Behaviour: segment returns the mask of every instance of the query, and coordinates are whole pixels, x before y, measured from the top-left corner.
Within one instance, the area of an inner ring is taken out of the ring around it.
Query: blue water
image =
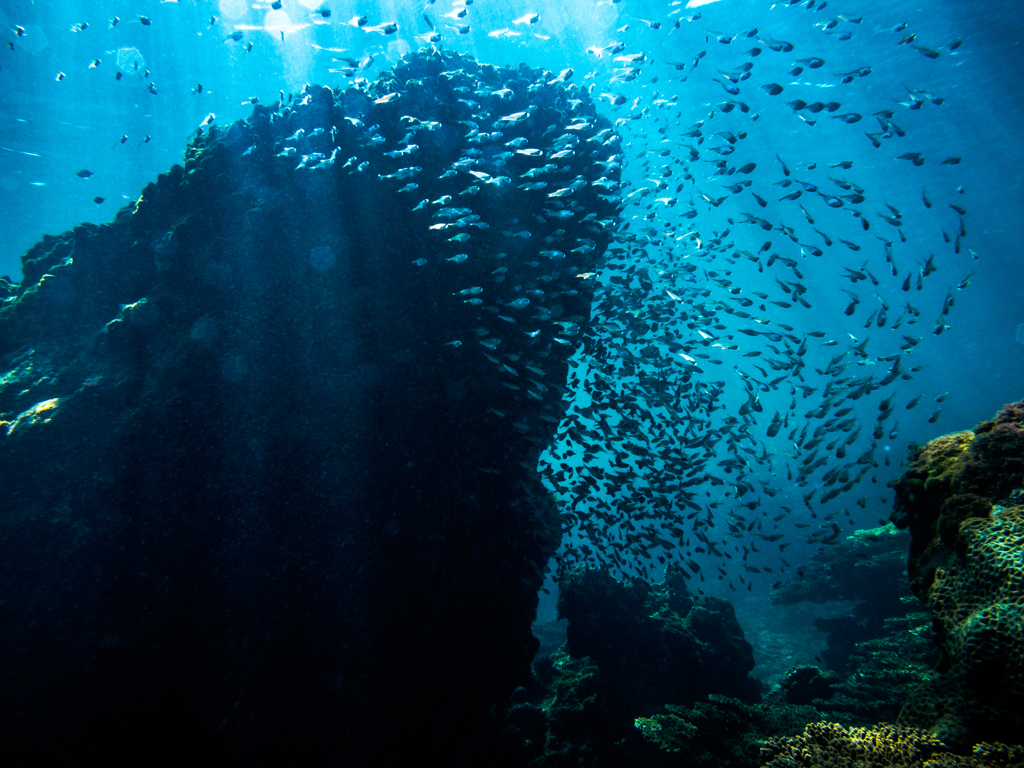
[[[546,460],[549,474],[563,460],[569,468],[551,487],[567,505],[581,493],[579,465],[607,466],[616,445],[630,454],[639,478],[626,492],[643,504],[692,412],[716,381],[726,382],[714,411],[688,434],[727,431],[753,452],[724,447],[680,452],[725,482],[687,489],[717,540],[728,540],[731,524],[746,530],[757,521],[794,542],[784,559],[798,563],[821,544],[807,537],[833,515],[845,529],[878,525],[892,505],[884,484],[897,475],[907,444],[971,426],[1020,396],[1024,286],[1018,228],[1023,205],[1019,132],[1022,116],[1020,44],[1024,14],[1013,0],[983,4],[883,2],[778,3],[724,0],[685,10],[681,2],[513,2],[481,0],[468,4],[285,2],[279,11],[264,2],[146,2],[5,2],[0,10],[0,227],[0,274],[20,279],[19,257],[45,233],[58,233],[85,221],[105,223],[160,173],[181,160],[185,144],[205,120],[224,125],[250,115],[254,99],[267,105],[311,82],[344,87],[359,78],[372,79],[430,39],[425,13],[441,37],[435,44],[496,64],[530,63],[588,86],[621,133],[626,229],[615,264],[632,263],[656,285],[657,302],[707,303],[721,328],[687,339],[679,322],[671,326],[676,341],[690,343],[691,389],[681,403],[647,408],[644,428],[673,424],[673,438],[647,432],[650,465],[641,467],[620,406],[603,411],[611,439],[562,442]],[[884,378],[906,334],[919,341],[905,364],[916,372],[849,404],[864,428],[848,459],[874,449],[874,463],[851,492],[821,504],[828,462],[797,487],[786,475],[807,456],[786,439],[795,430],[825,422],[805,415],[820,406],[830,357],[847,350],[848,376]],[[773,354],[770,337],[745,335],[742,328],[777,332],[780,323],[807,342],[802,381],[815,394],[794,396],[796,379],[763,391],[758,385],[777,376],[762,362]],[[589,511],[566,532],[569,547],[597,538],[608,551],[629,533]],[[839,196],[830,176],[856,183],[867,200],[834,209],[806,185],[799,200],[780,199],[802,187],[776,185],[792,177]],[[773,548],[754,538],[757,573],[727,568],[761,590],[786,571]],[[645,342],[618,350],[619,394],[637,385],[625,362],[652,345],[669,358],[662,331],[652,329]],[[759,397],[755,434],[748,442],[725,420],[742,410],[751,390]],[[636,548],[624,544],[620,572],[658,577],[664,562],[637,560]],[[791,227],[799,245],[822,248],[822,256],[745,220],[745,213]],[[864,132],[884,133],[873,113],[887,109],[905,136],[882,137],[876,149]],[[597,364],[582,354],[575,369],[577,406],[591,405],[583,384]],[[698,553],[692,540],[661,556],[715,564],[714,553]],[[794,302],[775,280],[802,283],[810,308],[772,305]],[[871,437],[880,401],[894,393],[893,412],[879,439]],[[764,265],[773,251],[796,261],[803,280]],[[702,591],[728,596],[747,585],[731,578],[701,584]],[[621,498],[623,489],[593,489],[580,511]],[[834,113],[794,111],[793,99],[842,103]],[[733,97],[725,75],[748,63],[754,66]],[[931,255],[938,270],[906,292],[900,286],[922,270]],[[774,439],[765,435],[775,412],[795,414]],[[614,57],[643,53],[634,78]],[[621,330],[599,313],[605,339],[614,346]],[[719,462],[747,456],[748,466],[727,474]],[[798,60],[814,57],[826,64],[791,75]],[[892,276],[880,237],[891,241],[898,274]],[[960,253],[953,250],[961,219],[950,204],[966,210]],[[867,67],[871,73],[845,84],[839,74]],[[743,101],[751,111],[722,111],[727,99]],[[882,218],[896,213],[907,242]],[[766,40],[791,42],[793,51],[772,51]],[[366,30],[390,22],[399,25],[394,35]],[[737,477],[746,477],[756,491],[737,494]],[[884,304],[888,321],[864,326]],[[849,278],[866,268],[881,284]],[[671,272],[690,263],[697,269],[688,279]],[[909,152],[926,158],[921,166],[897,157]],[[732,194],[723,187],[747,180],[752,186]],[[955,303],[934,333],[948,295]],[[726,229],[720,252],[705,247]],[[742,310],[760,320],[741,319],[720,307]],[[759,86],[775,83],[784,89],[775,97]],[[897,42],[913,33],[920,50]],[[864,116],[856,123],[833,119],[843,114]],[[849,352],[866,339],[868,355]],[[717,159],[733,171],[715,176]],[[702,121],[701,140],[686,134]],[[796,510],[778,521],[780,504]],[[667,516],[652,515],[661,534]],[[730,302],[742,293],[754,306]],[[801,500],[814,490],[813,510]],[[595,52],[619,42],[619,52]]]

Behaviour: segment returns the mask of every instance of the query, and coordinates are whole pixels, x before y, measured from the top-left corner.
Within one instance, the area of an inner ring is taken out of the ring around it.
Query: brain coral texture
[[[982,423],[972,431],[936,438],[917,453],[908,472],[894,483],[898,501],[892,518],[899,527],[910,528],[912,539],[908,571],[914,590],[929,606],[943,657],[940,668],[944,675],[920,687],[910,698],[901,717],[902,723],[923,727],[947,743],[966,744],[981,740],[1019,741],[1024,719],[1024,507],[1020,504],[1024,482],[1024,403],[1007,405],[992,421]]]

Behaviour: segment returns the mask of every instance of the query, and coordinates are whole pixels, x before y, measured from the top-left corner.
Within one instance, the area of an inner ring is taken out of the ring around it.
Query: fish
[[[364,32],[371,33],[377,33],[386,36],[394,35],[398,30],[398,25],[394,22],[388,22],[373,26],[357,25],[362,28]]]
[[[507,26],[483,31],[470,2],[453,6],[436,25],[431,2],[414,22],[430,29],[422,43],[439,43],[422,69],[400,67],[371,85],[361,76],[385,55],[312,48],[313,57],[327,50],[346,78],[330,122],[308,123],[308,92],[287,100],[282,92],[280,110],[260,106],[259,116],[275,115],[267,145],[247,138],[234,152],[248,163],[275,158],[287,172],[300,165],[310,184],[355,180],[381,196],[419,191],[413,198],[394,197],[396,220],[411,237],[433,238],[436,256],[399,262],[403,274],[414,284],[451,275],[440,312],[466,314],[466,325],[431,340],[448,355],[475,361],[503,379],[488,418],[518,424],[515,432],[540,452],[542,425],[556,435],[541,461],[545,481],[556,494],[568,544],[559,553],[559,570],[581,561],[609,563],[619,577],[645,566],[650,554],[693,575],[694,583],[723,563],[724,582],[780,567],[776,558],[756,557],[752,544],[789,544],[808,536],[812,547],[839,536],[842,506],[856,515],[876,466],[883,467],[881,440],[897,441],[896,412],[932,396],[916,388],[911,358],[925,333],[909,330],[922,318],[937,318],[933,334],[953,323],[960,307],[949,298],[968,288],[966,219],[970,217],[954,191],[974,155],[928,148],[929,170],[949,175],[927,179],[931,193],[909,176],[927,161],[913,149],[944,146],[927,122],[941,123],[942,97],[901,82],[944,82],[930,70],[955,62],[961,40],[934,49],[937,61],[893,45],[918,45],[905,24],[873,37],[858,30],[859,17],[822,16],[823,2],[776,3],[793,43],[737,28],[725,16],[714,36],[691,24],[682,37],[662,38],[698,18],[677,12],[647,18],[628,17],[586,43],[593,68],[497,76],[450,51],[453,36],[490,45],[522,45],[545,27],[539,13],[518,9]],[[392,37],[399,49],[418,38],[395,22],[373,25],[361,14],[332,27],[328,7],[307,5],[307,21],[362,41],[356,30]],[[702,104],[686,96],[713,83],[727,92],[717,103]],[[778,146],[778,125],[795,134],[773,164],[764,148]],[[541,349],[563,362],[568,379],[556,384]],[[357,138],[346,162],[333,165],[338,139]],[[551,406],[535,421],[522,420],[525,407],[539,401]],[[594,285],[594,300],[581,312],[572,293]],[[901,308],[892,296],[912,292],[915,299]],[[852,30],[859,34],[851,50],[839,41]],[[595,253],[603,253],[601,267],[584,266]],[[241,24],[224,41],[243,42]],[[923,109],[912,123],[896,114]],[[949,274],[946,299],[936,283]]]
[[[402,180],[414,177],[422,171],[422,168],[417,166],[412,166],[410,167],[401,168],[391,174],[385,175],[378,175],[379,180],[391,179],[398,180]]]

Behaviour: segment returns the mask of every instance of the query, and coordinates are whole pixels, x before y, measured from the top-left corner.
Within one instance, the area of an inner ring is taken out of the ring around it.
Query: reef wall
[[[908,471],[894,483],[897,504],[891,519],[898,527],[910,529],[911,543],[908,571],[912,588],[931,610],[936,639],[941,651],[940,676],[917,687],[904,708],[900,722],[927,729],[948,744],[959,745],[998,740],[1009,743],[1019,741],[1024,718],[1024,506],[1024,402],[1007,405],[993,420],[981,423],[972,430],[941,436],[915,451]]]
[[[466,57],[423,50],[362,91],[308,87],[289,104],[255,108],[251,119],[201,133],[189,144],[184,165],[164,174],[112,222],[45,238],[24,257],[24,281],[0,287],[0,580],[0,727],[8,740],[33,740],[43,751],[122,758],[308,758],[442,752],[449,757],[482,749],[494,706],[527,679],[536,642],[529,631],[544,571],[560,540],[558,514],[535,469],[561,415],[568,360],[587,324],[595,270],[617,220],[616,135],[597,114],[586,92],[540,70],[485,67]]]

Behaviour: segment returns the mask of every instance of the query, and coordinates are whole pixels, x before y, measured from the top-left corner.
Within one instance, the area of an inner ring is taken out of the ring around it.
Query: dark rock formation
[[[195,138],[183,165],[163,175],[111,223],[45,238],[25,256],[22,285],[5,285],[0,317],[0,580],[0,720],[6,746],[32,740],[42,757],[72,755],[141,762],[329,762],[364,755],[477,755],[494,708],[527,678],[536,643],[529,630],[545,568],[559,541],[557,510],[536,475],[537,458],[559,421],[568,358],[589,317],[590,273],[605,249],[615,217],[614,178],[594,187],[617,136],[605,128],[586,92],[525,67],[501,70],[437,51],[414,54],[363,92],[309,87],[288,106],[256,108],[250,119]],[[521,173],[546,165],[547,190],[519,188]],[[476,107],[454,88],[471,89]]]
[[[816,699],[827,700],[834,695],[834,688],[840,679],[833,673],[821,670],[812,666],[798,666],[790,670],[780,686],[786,702],[794,704],[809,704]]]
[[[689,705],[714,693],[754,702],[760,697],[760,683],[747,675],[754,667],[752,648],[744,637],[730,602],[714,597],[695,598],[688,593],[683,576],[678,572],[670,572],[663,583],[653,586],[639,580],[620,585],[604,570],[582,569],[566,575],[561,581],[558,605],[559,616],[569,620],[567,650],[575,657],[590,656],[599,668],[613,702],[634,717],[648,714],[666,703]]]
[[[559,616],[569,620],[568,641],[557,653],[537,659],[531,684],[518,690],[500,738],[505,753],[539,768],[616,765],[657,766],[665,764],[667,746],[648,740],[649,730],[640,723],[660,716],[654,713],[701,708],[703,701],[728,703],[747,713],[747,704],[721,692],[753,702],[760,698],[760,683],[747,675],[753,667],[753,655],[728,601],[715,598],[696,598],[688,595],[683,574],[671,571],[663,583],[652,586],[638,580],[620,584],[607,571],[579,568],[562,575],[559,593]],[[793,734],[806,722],[804,718],[792,730]]]
[[[752,768],[763,763],[762,750],[766,740],[797,736],[810,723],[826,718],[836,726],[861,727],[895,719],[913,686],[933,674],[926,661],[934,655],[925,613],[888,618],[882,630],[853,645],[850,674],[843,676],[809,666],[794,667],[779,686],[761,699],[757,683],[747,677],[753,659],[727,602],[689,596],[682,575],[670,572],[666,582],[652,587],[640,581],[621,585],[601,570],[570,571],[560,586],[560,613],[569,619],[569,639],[563,650],[535,661],[533,682],[518,690],[500,739],[507,753],[538,768],[615,765],[646,766],[694,765],[721,768]],[[860,546],[887,552],[897,536],[886,536],[883,543],[870,536]]]

